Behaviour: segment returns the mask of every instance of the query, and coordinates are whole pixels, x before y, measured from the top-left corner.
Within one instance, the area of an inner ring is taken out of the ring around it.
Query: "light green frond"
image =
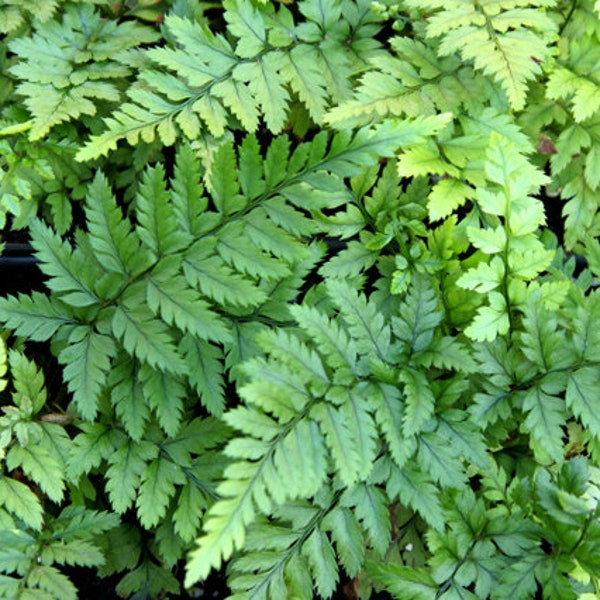
[[[48,20],[48,13],[52,13],[56,3],[44,1],[42,7],[41,19],[36,24],[36,32],[30,37],[17,38],[10,43],[11,51],[21,59],[11,67],[11,72],[21,80],[15,91],[25,97],[25,104],[34,118],[29,134],[31,140],[43,138],[55,125],[85,115],[96,115],[98,101],[117,102],[120,98],[119,87],[110,81],[126,77],[131,70],[124,64],[113,59],[120,52],[144,43],[155,41],[158,37],[152,29],[141,26],[138,22],[130,21],[117,25],[101,18],[91,6],[68,7],[61,22]],[[93,70],[88,63],[91,59],[95,60]]]
[[[474,67],[500,84],[504,90],[513,109],[520,110],[524,107],[529,83],[542,73],[539,65],[551,57],[550,44],[557,32],[556,24],[543,9],[555,3],[545,1],[527,2],[524,7],[521,2],[504,3],[498,7],[482,3],[473,5],[466,2],[460,2],[449,4],[437,1],[422,2],[415,0],[409,0],[405,3],[412,8],[436,11],[427,20],[426,35],[430,38],[441,38],[438,51],[441,56],[448,56],[458,52],[465,61],[473,61]]]

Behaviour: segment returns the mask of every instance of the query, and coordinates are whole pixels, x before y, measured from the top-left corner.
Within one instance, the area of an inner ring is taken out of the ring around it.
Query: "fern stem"
[[[578,6],[578,0],[572,0],[570,9],[565,19],[559,28],[558,33],[560,37],[562,35],[564,30],[570,21],[574,13]]]

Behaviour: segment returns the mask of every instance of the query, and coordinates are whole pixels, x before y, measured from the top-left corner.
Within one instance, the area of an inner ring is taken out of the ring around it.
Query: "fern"
[[[550,56],[549,43],[557,30],[555,23],[542,9],[555,6],[554,0],[542,0],[536,3],[516,1],[502,4],[496,7],[493,3],[472,5],[460,0],[451,3],[429,2],[415,2],[407,0],[408,7],[429,10],[442,9],[429,17],[426,28],[426,36],[433,38],[442,37],[438,51],[443,57],[459,51],[464,61],[472,60],[475,68],[490,76],[502,86],[513,109],[518,110],[523,108],[527,91],[527,83],[541,73],[539,63],[545,62]]]
[[[78,5],[67,9],[61,24],[51,20],[41,24],[38,30],[32,37],[16,39],[10,43],[10,50],[22,59],[9,70],[21,80],[15,92],[26,97],[25,103],[32,116],[29,138],[35,140],[44,137],[53,126],[83,115],[95,115],[97,110],[95,99],[116,103],[120,96],[118,87],[109,80],[126,77],[130,72],[126,64],[108,59],[114,54],[125,51],[140,43],[148,43],[156,39],[155,33],[134,23],[126,23],[116,26],[110,22],[104,22],[91,6]],[[94,69],[90,70],[86,64],[90,59],[94,59]]]
[[[8,356],[8,364],[12,387],[10,398],[13,403],[2,406],[4,414],[0,419],[0,446],[2,454],[2,472],[0,476],[1,518],[3,523],[0,571],[4,573],[0,587],[0,596],[6,598],[24,598],[36,595],[52,598],[77,598],[76,590],[70,579],[57,568],[63,565],[97,566],[103,563],[104,557],[95,540],[96,536],[116,526],[119,522],[115,515],[91,510],[72,504],[67,505],[59,512],[46,510],[46,503],[62,504],[64,497],[66,479],[63,467],[70,441],[61,424],[55,423],[53,415],[47,414],[45,381],[42,372],[21,353],[11,349]],[[4,371],[6,371],[6,355],[3,356]]]
[[[35,6],[35,10],[25,0],[6,0],[0,8],[0,33],[6,34],[18,29],[22,25],[24,21],[34,17],[41,23],[47,22],[53,15],[56,10],[58,2],[57,0],[44,0]]]
[[[356,87],[353,98],[333,107],[326,116],[326,121],[334,125],[363,125],[386,117],[406,115],[412,117],[427,114],[434,114],[438,111],[456,113],[463,107],[473,110],[473,96],[477,95],[481,100],[476,104],[480,107],[485,96],[491,98],[491,91],[485,79],[477,76],[469,66],[463,66],[456,56],[439,57],[435,48],[422,41],[406,37],[393,37],[389,42],[391,52],[385,57],[378,55],[371,59],[372,69],[361,76],[360,82]]]
[[[590,598],[600,594],[598,543],[600,425],[594,400],[600,377],[596,324],[600,302],[595,280],[599,274],[596,64],[600,29],[596,1],[386,2],[301,0],[295,4],[227,0],[219,6],[187,0],[41,3],[36,8],[11,0],[0,7],[0,105],[0,221],[9,241],[30,241],[46,290],[0,297],[0,395],[0,598],[75,598],[79,567],[91,567],[124,597],[150,597],[208,593],[202,580],[222,570],[233,598],[369,597],[382,588],[400,598]],[[563,210],[564,232],[555,224],[556,210]]]
[[[543,207],[527,194],[546,180],[542,174],[531,169],[529,164],[520,159],[514,148],[499,137],[494,137],[492,141],[486,164],[486,172],[489,179],[503,187],[502,191],[478,190],[478,200],[481,211],[486,215],[483,227],[471,227],[466,232],[473,246],[486,255],[496,255],[489,264],[481,263],[467,271],[457,282],[460,286],[489,293],[490,306],[481,307],[473,322],[464,332],[474,339],[492,341],[498,335],[509,331],[512,307],[519,304],[520,298],[526,294],[521,283],[532,279],[549,266],[554,255],[535,237],[534,232],[544,222]],[[497,216],[502,217],[502,223],[497,224]]]
[[[206,576],[212,566],[217,566],[237,549],[246,548],[246,531],[261,515],[284,514],[286,503],[309,498],[321,487],[328,473],[343,491],[342,505],[352,509],[375,550],[380,554],[386,551],[389,540],[382,518],[386,500],[382,490],[369,484],[374,462],[379,451],[378,432],[380,426],[401,468],[411,455],[415,456],[421,468],[444,486],[463,486],[465,481],[458,457],[442,458],[448,447],[441,437],[429,433],[418,436],[409,443],[400,436],[400,430],[392,430],[387,419],[373,417],[385,408],[401,416],[405,408],[401,397],[388,386],[374,365],[371,374],[368,365],[388,354],[392,343],[390,327],[360,295],[339,283],[329,285],[330,300],[341,317],[340,325],[330,321],[316,310],[299,307],[293,311],[296,316],[309,316],[305,332],[310,335],[317,321],[320,326],[319,340],[325,340],[325,355],[319,359],[318,350],[282,333],[262,335],[260,341],[270,358],[251,361],[244,367],[251,380],[239,390],[247,405],[225,413],[225,420],[245,435],[231,441],[225,452],[235,460],[225,473],[226,481],[218,488],[223,497],[209,512],[204,535],[188,566],[188,583]],[[354,347],[367,367],[353,373],[348,367],[355,364],[356,358],[341,355],[333,340],[348,339],[344,347]],[[326,595],[331,589],[333,575],[313,572],[317,587]],[[396,365],[391,364],[396,382],[404,382],[406,358]],[[252,585],[264,590],[268,587],[266,581],[252,578]],[[413,311],[420,301],[417,293],[407,301]],[[398,332],[404,342],[410,340],[410,332]],[[406,425],[412,435],[418,432],[416,424]],[[406,383],[406,405],[412,401]],[[321,558],[318,567],[324,570],[327,559]],[[299,328],[304,329],[304,319],[299,319]],[[432,335],[426,346],[435,344]],[[264,577],[275,576],[269,570]]]
[[[350,32],[336,28],[337,16],[342,15],[342,4],[336,1],[327,7],[326,18],[319,3],[306,0],[299,7],[306,21],[296,26],[291,12],[283,4],[276,10],[270,6],[254,6],[246,0],[238,0],[224,3],[224,16],[232,41],[198,23],[172,15],[166,18],[165,25],[177,48],[152,48],[147,54],[154,67],[141,72],[138,80],[128,91],[129,101],[105,121],[106,131],[92,138],[77,156],[79,160],[88,160],[114,149],[121,138],[133,144],[139,139],[151,142],[157,135],[165,145],[172,145],[181,134],[192,141],[202,132],[220,139],[231,122],[237,122],[243,130],[253,132],[258,128],[261,116],[270,132],[278,133],[284,130],[293,94],[297,96],[315,122],[321,122],[328,102],[337,101],[348,93],[350,77],[375,50],[374,44],[360,43],[374,32],[375,15],[369,14],[368,3],[359,2],[346,11]]]

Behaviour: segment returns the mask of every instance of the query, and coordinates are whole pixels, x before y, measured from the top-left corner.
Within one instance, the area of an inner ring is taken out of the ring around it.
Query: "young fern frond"
[[[513,0],[509,2],[474,3],[463,0],[444,2],[436,0],[404,0],[407,6],[414,9],[434,11],[427,20],[426,33],[428,38],[441,38],[438,54],[445,57],[459,52],[464,61],[473,61],[474,67],[501,85],[513,110],[520,110],[524,107],[529,82],[535,79],[541,72],[540,64],[545,62],[551,55],[550,44],[554,39],[558,29],[555,22],[543,9],[555,7],[556,0]]]
[[[508,140],[493,134],[485,165],[486,176],[495,186],[491,189],[478,188],[477,193],[478,205],[485,216],[481,227],[468,227],[467,234],[474,247],[479,249],[481,256],[493,256],[491,260],[487,258],[468,270],[457,282],[460,287],[488,293],[489,305],[480,307],[472,323],[464,330],[471,339],[493,341],[498,334],[505,334],[509,330],[512,311],[520,305],[527,296],[527,282],[535,278],[551,264],[555,252],[546,248],[536,235],[537,230],[545,221],[542,203],[529,195],[547,181],[546,177],[529,163]],[[549,293],[548,288],[541,288]]]

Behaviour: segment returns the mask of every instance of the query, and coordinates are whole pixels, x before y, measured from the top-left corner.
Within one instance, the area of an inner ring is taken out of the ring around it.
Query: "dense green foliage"
[[[34,249],[47,289],[0,298],[0,395],[0,599],[76,599],[76,567],[94,567],[124,598],[172,598],[224,568],[233,599],[329,598],[346,580],[362,599],[382,588],[401,600],[506,599],[590,600],[600,596],[600,330],[600,242],[600,3],[589,0],[300,0],[290,3],[250,0],[74,1],[0,0],[0,212],[6,240],[25,235]],[[561,217],[548,228],[547,213]]]

